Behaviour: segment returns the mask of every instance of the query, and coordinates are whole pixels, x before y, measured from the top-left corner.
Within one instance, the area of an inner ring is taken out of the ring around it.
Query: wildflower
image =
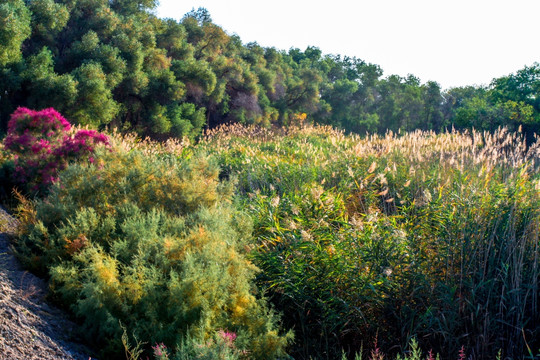
[[[219,330],[218,332],[218,336],[224,340],[227,345],[228,346],[232,348],[233,346],[234,348],[234,341],[235,341],[237,336],[236,333],[222,330]]]
[[[154,355],[157,359],[161,359],[165,360],[168,359],[168,354],[167,347],[162,343],[158,344],[154,345],[156,346],[152,346],[153,352],[154,350]]]
[[[464,345],[463,347],[463,344],[459,352],[459,356],[458,359],[461,360],[465,360],[466,357]]]

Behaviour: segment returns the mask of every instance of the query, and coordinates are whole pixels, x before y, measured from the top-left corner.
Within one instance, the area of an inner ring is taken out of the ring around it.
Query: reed
[[[526,144],[522,134],[509,132],[502,128],[493,133],[473,131],[437,134],[430,132],[358,136],[345,134],[329,127],[307,126],[275,131],[237,125],[230,125],[207,133],[199,148],[219,158],[223,176],[237,178],[237,194],[255,220],[255,243],[252,257],[261,269],[259,284],[267,290],[277,308],[285,313],[286,325],[294,329],[298,346],[293,353],[299,358],[338,358],[343,348],[352,354],[378,334],[379,346],[391,353],[404,352],[411,339],[417,337],[422,348],[432,349],[445,358],[455,358],[463,346],[472,358],[492,358],[500,348],[506,356],[521,357],[540,346],[540,318],[538,308],[540,196],[540,143]]]

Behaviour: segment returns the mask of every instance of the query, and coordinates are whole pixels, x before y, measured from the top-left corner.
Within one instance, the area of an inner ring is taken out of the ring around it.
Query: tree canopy
[[[112,126],[157,138],[176,137],[197,137],[204,128],[231,122],[250,124],[286,126],[306,118],[316,123],[327,124],[352,132],[425,129],[438,131],[451,127],[493,130],[502,125],[532,133],[540,129],[540,65],[536,63],[507,76],[493,80],[489,86],[456,88],[445,91],[435,82],[422,83],[412,75],[405,77],[394,75],[384,77],[380,67],[357,58],[338,55],[325,55],[316,47],[286,51],[262,47],[255,43],[243,44],[238,36],[229,34],[214,22],[205,8],[194,9],[179,20],[158,18],[154,14],[156,0],[5,0],[0,8],[0,132],[5,131],[9,115],[19,106],[40,109],[54,107],[63,113],[74,123],[95,127]]]

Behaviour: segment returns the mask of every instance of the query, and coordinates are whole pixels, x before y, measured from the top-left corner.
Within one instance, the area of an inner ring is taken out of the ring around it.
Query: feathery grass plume
[[[258,282],[268,290],[274,304],[284,312],[286,325],[295,328],[298,344],[294,355],[306,358],[319,354],[339,358],[343,348],[358,351],[360,339],[370,339],[379,333],[379,346],[403,351],[414,335],[423,347],[430,348],[446,357],[455,356],[462,345],[478,356],[495,356],[495,348],[511,349],[518,358],[525,350],[521,328],[529,339],[540,339],[540,314],[538,309],[540,196],[538,189],[540,157],[539,142],[526,145],[521,135],[501,129],[493,133],[470,131],[438,134],[418,131],[401,135],[392,134],[360,136],[348,135],[328,127],[308,126],[277,131],[234,125],[207,133],[199,148],[217,157],[224,177],[238,178],[238,193],[255,219],[255,233],[258,245],[252,255],[256,264],[263,270]]]

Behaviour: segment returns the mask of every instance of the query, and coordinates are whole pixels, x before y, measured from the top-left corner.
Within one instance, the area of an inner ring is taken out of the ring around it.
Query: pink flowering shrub
[[[8,131],[4,143],[4,147],[15,154],[15,164],[14,179],[17,183],[25,185],[30,191],[43,191],[57,179],[58,172],[66,167],[69,162],[78,159],[85,159],[91,162],[95,161],[93,155],[97,144],[109,144],[107,136],[94,130],[79,130],[73,134],[71,125],[62,115],[52,108],[36,111],[19,107],[11,116],[8,126]]]
[[[234,341],[235,341],[237,336],[236,333],[222,330],[218,331],[218,336],[222,338],[227,345],[232,348],[234,347]]]
[[[169,360],[168,351],[167,346],[162,343],[159,344],[154,345],[156,346],[152,346],[154,356],[156,360]]]

